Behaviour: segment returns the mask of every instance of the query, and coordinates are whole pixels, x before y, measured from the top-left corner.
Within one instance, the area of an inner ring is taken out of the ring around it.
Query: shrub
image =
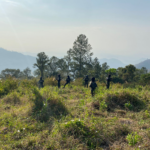
[[[33,92],[33,96],[32,101],[34,102],[33,111],[33,116],[35,116],[39,121],[44,122],[48,121],[50,117],[58,118],[62,116],[62,115],[66,115],[68,112],[67,108],[64,105],[61,99],[62,98],[58,96],[53,93],[49,92],[49,94],[44,98],[37,89],[35,88],[33,88],[32,91]],[[45,88],[40,92],[44,94],[44,90],[46,92],[47,88],[46,90]],[[47,100],[45,98],[47,97],[48,97]]]
[[[0,82],[0,97],[4,95],[6,95],[12,91],[18,88],[18,80],[11,78],[7,78],[9,79],[3,80]]]
[[[121,108],[130,107],[130,109],[132,105],[134,107],[132,107],[134,111],[138,111],[144,107],[145,105],[145,103],[137,97],[138,96],[133,93],[131,93],[127,91],[119,91],[121,92],[113,93],[109,93],[104,97],[106,102],[108,106],[108,108],[109,110],[119,107],[119,109]]]
[[[20,104],[21,102],[19,94],[16,92],[14,92],[8,95],[4,98],[3,97],[3,102],[6,103],[14,105]]]
[[[72,84],[72,85],[77,86],[84,86],[84,82],[83,78],[79,78],[75,80]]]
[[[74,136],[75,139],[77,139],[77,138],[84,143],[88,144],[87,145],[90,149],[92,148],[96,148],[97,145],[101,145],[103,143],[103,139],[96,130],[93,129],[93,130],[88,127],[87,127],[85,123],[79,119],[75,119],[65,123],[66,124],[62,124],[60,131],[63,132],[63,136]]]
[[[138,135],[137,132],[133,132],[135,133],[128,134],[127,138],[126,138],[128,142],[129,145],[132,146],[133,146],[141,140],[141,136]]]
[[[46,78],[44,81],[44,86],[58,86],[58,83],[56,79],[54,78],[56,77],[52,77],[50,78]],[[61,80],[61,84],[60,82],[61,86],[65,84],[65,81],[63,80]]]
[[[143,119],[145,119],[150,118],[150,115],[147,109],[143,114]]]
[[[127,102],[126,104],[125,102],[125,108],[130,109],[128,110],[132,110],[133,109],[133,105],[131,104],[129,103],[131,102]]]

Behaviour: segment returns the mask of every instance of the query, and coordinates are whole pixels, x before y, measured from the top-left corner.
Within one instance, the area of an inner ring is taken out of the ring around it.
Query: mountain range
[[[0,72],[5,69],[7,68],[12,69],[18,69],[23,70],[28,67],[33,71],[36,70],[33,67],[33,65],[36,61],[36,57],[28,55],[23,54],[18,52],[13,51],[9,51],[2,48],[0,48]],[[118,59],[112,58],[109,59],[105,58],[101,58],[103,59],[99,59],[101,65],[102,64],[106,62],[107,62],[107,63],[110,67],[111,68],[126,67],[124,66],[129,65],[124,63]],[[150,59],[143,61],[140,63],[136,65],[134,65],[138,68],[146,67],[149,71],[150,69]]]
[[[141,63],[134,65],[137,67],[135,68],[141,69],[142,67],[146,67],[149,71],[150,69],[150,59],[146,59],[148,60],[142,61]]]
[[[23,70],[28,67],[33,71],[34,70],[33,65],[36,61],[36,57],[33,57],[28,55],[24,55],[20,53],[12,51],[9,51],[2,48],[0,48],[0,71],[1,71],[7,68],[12,69],[18,69]]]

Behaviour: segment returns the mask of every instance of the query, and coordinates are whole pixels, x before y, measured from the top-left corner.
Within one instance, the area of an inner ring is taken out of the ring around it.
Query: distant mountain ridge
[[[27,55],[24,55],[20,53],[12,51],[9,51],[2,48],[0,48],[0,71],[1,71],[7,68],[12,69],[18,69],[23,70],[28,67],[29,67],[32,71],[36,69],[33,68],[33,65],[36,61],[36,57],[31,56]]]
[[[28,55],[25,55],[21,53],[12,51],[9,51],[2,48],[0,48],[0,72],[5,69],[7,68],[12,69],[20,69],[21,71],[28,67],[33,71],[36,69],[32,67],[34,66],[33,65],[36,61],[36,57]],[[99,59],[101,65],[102,64],[106,62],[107,62],[107,63],[110,67],[111,68],[115,68],[117,69],[119,67],[124,67],[128,64],[125,64],[121,61],[117,59],[113,58],[108,59],[106,58],[101,58],[103,59]],[[134,65],[138,68],[146,67],[149,71],[150,69],[150,59],[149,59],[147,60],[146,60],[136,65]]]
[[[125,64],[119,60],[114,58],[109,59],[105,58],[101,59],[99,59],[101,65],[102,64],[106,62],[107,62],[107,63],[110,67],[111,68],[116,68],[117,69],[119,67],[124,67],[127,65]]]
[[[134,65],[139,69],[143,68],[141,67],[146,67],[149,71],[150,69],[150,59],[146,59],[148,60],[142,61],[141,63]]]

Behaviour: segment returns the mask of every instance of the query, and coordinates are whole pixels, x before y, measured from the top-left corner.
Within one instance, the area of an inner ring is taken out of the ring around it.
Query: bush
[[[1,80],[0,85],[0,97],[3,97],[1,96],[6,95],[12,91],[18,88],[18,80],[11,78],[10,78],[6,80]]]
[[[41,95],[38,89],[34,88],[32,90],[33,94],[32,101],[34,102],[33,111],[33,116],[35,116],[39,121],[44,122],[48,121],[50,117],[58,118],[64,115],[68,114],[68,110],[67,109],[64,105],[61,99],[62,98],[56,95],[54,94],[56,93],[51,93],[49,90],[49,94],[45,96],[45,98]],[[44,96],[44,92],[47,92],[47,89],[44,88],[41,92]],[[48,99],[45,99],[46,98]]]
[[[131,107],[134,111],[138,111],[143,108],[144,108],[145,104],[142,100],[140,100],[138,96],[133,93],[132,93],[125,91],[119,91],[121,92],[113,93],[108,93],[104,98],[108,106],[109,111],[110,110],[115,108],[119,108],[117,107],[124,109],[122,108],[127,108],[128,106],[131,110]]]
[[[77,86],[84,86],[84,79],[82,78],[77,78],[79,79],[75,79],[75,80],[72,84],[72,85]]]
[[[9,104],[16,105],[21,103],[20,97],[18,93],[16,92],[14,92],[8,95],[4,98],[3,97],[3,102]]]
[[[141,136],[138,135],[137,132],[133,132],[135,133],[128,134],[127,138],[126,138],[128,142],[128,143],[130,146],[134,146],[136,144],[141,140]]]
[[[86,126],[84,122],[79,119],[75,119],[65,123],[66,124],[62,124],[60,131],[63,132],[63,136],[74,136],[75,139],[77,139],[77,138],[82,141],[82,142],[87,144],[87,145],[90,149],[92,148],[96,148],[97,145],[101,145],[103,143],[103,139],[99,135],[96,130],[93,129],[93,130]]]

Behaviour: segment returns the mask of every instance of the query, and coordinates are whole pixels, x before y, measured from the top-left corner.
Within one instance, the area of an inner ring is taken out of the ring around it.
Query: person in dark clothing
[[[45,87],[43,86],[44,80],[43,81],[41,76],[40,79],[38,83],[39,83],[39,89]]]
[[[85,87],[89,88],[88,87],[88,84],[89,80],[88,75],[87,75],[84,80],[85,82]]]
[[[64,86],[64,89],[66,85],[69,84],[70,84],[70,76],[68,76],[66,80],[66,82]]]
[[[106,79],[107,84],[106,82],[106,88],[109,89],[110,85],[110,81],[112,80],[111,75],[108,75],[108,77]]]
[[[58,75],[58,79],[56,79],[58,82],[58,88],[60,88],[60,83],[61,79],[60,75]]]
[[[91,95],[94,96],[94,92],[97,86],[97,84],[95,82],[95,77],[92,78],[92,83],[90,84],[91,90]]]

